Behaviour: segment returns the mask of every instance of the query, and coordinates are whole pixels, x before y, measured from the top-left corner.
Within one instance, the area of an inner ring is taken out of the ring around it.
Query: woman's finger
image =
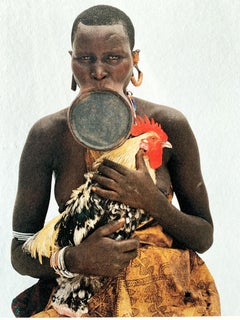
[[[104,159],[103,163],[100,167],[102,166],[103,167],[105,166],[112,169],[117,172],[123,175],[125,175],[127,170],[128,169],[124,166],[110,160],[106,159]]]
[[[95,234],[100,235],[98,236],[104,237],[112,235],[113,233],[117,231],[123,227],[125,223],[125,219],[123,218],[120,219],[116,221],[112,221],[107,224],[103,226],[98,228],[95,232]]]

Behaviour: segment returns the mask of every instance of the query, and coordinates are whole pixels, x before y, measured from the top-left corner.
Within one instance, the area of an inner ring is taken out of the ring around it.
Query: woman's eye
[[[91,59],[89,56],[84,56],[79,58],[82,60],[87,61]]]
[[[80,62],[93,62],[94,60],[94,58],[90,56],[78,56],[80,57],[76,57],[76,61],[77,60]]]
[[[116,63],[120,61],[121,57],[118,55],[108,55],[107,57],[107,61],[110,63]]]
[[[119,58],[120,57],[116,55],[113,55],[109,56],[109,59],[112,60],[118,60]]]

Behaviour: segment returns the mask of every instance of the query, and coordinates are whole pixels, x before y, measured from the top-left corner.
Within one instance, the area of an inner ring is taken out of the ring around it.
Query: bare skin
[[[104,197],[125,203],[136,208],[142,208],[151,214],[174,239],[183,246],[199,252],[204,252],[211,246],[213,239],[213,226],[209,207],[207,194],[201,173],[198,149],[194,136],[188,123],[184,116],[177,110],[145,101],[136,98],[137,112],[141,117],[145,114],[159,122],[167,133],[173,149],[164,149],[163,164],[157,171],[157,186],[153,183],[144,164],[142,151],[136,155],[137,170],[133,171],[106,160],[99,168],[101,175],[95,175],[93,179],[101,185],[95,188],[95,192]],[[85,164],[85,149],[76,142],[68,129],[67,122],[67,108],[40,120],[35,124],[29,134],[21,157],[18,189],[13,218],[13,230],[21,232],[37,232],[44,224],[50,197],[50,190],[53,173],[55,177],[55,198],[61,212],[72,191],[84,182]],[[72,70],[81,93],[94,88],[116,90],[124,95],[132,73],[133,62],[128,38],[122,25],[106,26],[85,26],[80,24],[73,44],[72,59]],[[102,227],[96,231],[78,246],[70,248],[66,251],[66,265],[70,271],[88,274],[113,276],[117,274],[128,265],[130,260],[137,256],[139,242],[137,238],[121,241],[115,241],[107,237],[121,227],[124,222],[118,221]],[[53,271],[49,266],[49,260],[45,259],[43,265],[22,251],[22,243],[14,239],[12,243],[12,262],[14,267],[19,273],[38,278],[45,278],[56,277]],[[165,195],[170,192],[172,185],[180,205],[180,211],[169,203]]]

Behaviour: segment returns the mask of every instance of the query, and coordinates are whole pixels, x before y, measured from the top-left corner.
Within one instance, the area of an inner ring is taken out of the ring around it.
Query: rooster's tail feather
[[[29,253],[30,253],[33,258],[37,258],[37,255],[41,265],[42,263],[42,257],[44,256],[50,258],[50,257],[54,251],[55,251],[59,248],[57,244],[56,243],[57,236],[59,231],[58,229],[59,229],[56,225],[62,217],[62,215],[60,214],[54,218],[47,223],[42,229],[26,241],[23,246],[23,250]]]

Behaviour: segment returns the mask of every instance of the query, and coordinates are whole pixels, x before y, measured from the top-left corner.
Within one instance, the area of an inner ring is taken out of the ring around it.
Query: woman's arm
[[[187,120],[181,113],[178,113],[178,120],[175,125],[173,134],[175,135],[175,139],[169,135],[173,142],[173,153],[169,164],[169,168],[174,191],[177,197],[181,211],[176,211],[176,208],[173,209],[174,214],[178,216],[178,228],[174,228],[172,235],[186,246],[201,253],[207,250],[212,245],[213,239],[213,223],[210,211],[207,192],[201,171],[199,152],[196,140]]]
[[[51,148],[50,138],[45,131],[43,121],[39,121],[31,130],[29,134],[22,153],[19,169],[19,177],[17,195],[14,208],[13,217],[13,223],[12,227],[15,232],[28,233],[35,233],[41,229],[44,223],[48,207],[51,189],[53,156]],[[53,273],[46,258],[43,265],[40,265],[37,260],[33,259],[27,254],[23,252],[22,247],[23,242],[14,238],[12,242],[12,247],[11,251],[13,267],[20,273],[34,277],[52,277]]]

